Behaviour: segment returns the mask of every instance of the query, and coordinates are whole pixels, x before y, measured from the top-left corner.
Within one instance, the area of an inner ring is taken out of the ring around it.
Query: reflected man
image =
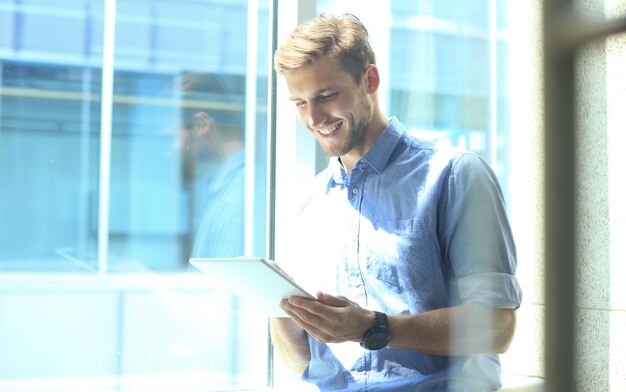
[[[191,253],[191,257],[238,257],[244,253],[244,204],[245,160],[243,134],[243,112],[235,110],[237,105],[232,105],[233,95],[219,75],[192,73],[182,76],[181,89],[184,98],[194,103],[200,102],[208,106],[198,109],[194,107],[184,110],[184,121],[187,126],[182,138],[185,154],[185,170],[193,185],[190,192],[193,196],[191,201],[192,211],[200,211],[191,215],[192,227],[195,231]]]

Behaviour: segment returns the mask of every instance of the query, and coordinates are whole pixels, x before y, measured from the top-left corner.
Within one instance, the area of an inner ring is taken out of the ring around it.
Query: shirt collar
[[[357,162],[357,166],[361,161],[367,164],[371,167],[379,174],[383,172],[390,158],[392,153],[405,132],[405,128],[395,116],[389,119],[389,123],[363,158]],[[330,162],[330,167],[334,180],[337,184],[341,184],[345,183],[344,179],[347,175],[340,161],[339,157],[334,157]]]
[[[405,132],[405,128],[395,116],[389,119],[389,124],[377,139],[374,144],[361,160],[367,163],[379,174],[383,172],[390,158],[392,153],[395,149],[401,138]]]

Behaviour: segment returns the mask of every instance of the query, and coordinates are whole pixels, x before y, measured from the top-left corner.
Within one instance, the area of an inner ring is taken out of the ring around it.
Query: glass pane
[[[43,2],[26,1],[0,5],[0,22],[6,34],[0,34],[0,80],[1,84],[0,107],[0,215],[3,222],[11,222],[11,226],[0,231],[0,268],[5,271],[60,271],[80,271],[85,269],[84,261],[93,261],[96,243],[95,225],[93,211],[97,209],[99,129],[99,106],[101,53],[92,50],[83,37],[90,37],[90,26],[86,23],[89,14],[76,4],[59,0]],[[102,7],[94,4],[90,12],[102,14]],[[82,261],[77,260],[76,254],[81,254]]]
[[[265,256],[266,145],[268,58],[268,1],[148,0],[118,0],[113,20],[116,29],[111,129],[101,130],[101,107],[108,86],[102,86],[103,40],[108,31],[104,0],[24,0],[0,3],[0,214],[2,222],[11,222],[0,234],[0,341],[0,390],[215,390],[265,387],[268,382],[268,340],[267,318],[187,264],[191,256],[210,257]],[[108,206],[108,232],[99,241],[101,207]],[[110,165],[110,181],[100,176],[101,154]],[[100,144],[101,137],[110,138],[110,155]],[[108,259],[97,260],[103,246],[108,252]],[[108,187],[109,193],[100,198],[101,187]]]
[[[499,177],[506,196],[509,170],[508,156],[509,142],[507,69],[508,43],[506,38],[507,18],[506,1],[495,1],[495,31],[491,23],[490,0],[466,2],[457,0],[430,0],[426,1],[392,0],[370,6],[357,2],[318,0],[318,13],[326,11],[339,15],[349,11],[364,21],[378,21],[367,23],[378,62],[383,61],[388,70],[382,70],[389,81],[383,85],[387,114],[397,116],[410,131],[423,138],[438,143],[450,144],[476,152],[486,159]],[[379,38],[388,35],[387,41]]]
[[[253,238],[244,238],[244,225],[263,218],[262,212],[246,216],[244,197],[246,190],[254,192],[255,200],[264,197],[263,171],[259,168],[246,178],[246,165],[264,164],[265,114],[255,109],[257,128],[246,129],[246,92],[247,30],[235,27],[239,21],[247,19],[246,1],[237,6],[205,2],[169,2],[146,0],[118,3],[111,165],[110,268],[126,270],[140,268],[155,270],[174,270],[186,267],[190,255],[208,257],[232,257],[244,255],[245,246],[262,251],[263,231],[253,231]],[[261,91],[254,98],[265,99],[263,79],[258,81]],[[256,61],[265,67],[267,53],[259,51],[261,57]],[[259,148],[246,142],[247,137],[260,142]],[[257,106],[265,102],[256,99]],[[258,40],[264,42],[265,33]]]

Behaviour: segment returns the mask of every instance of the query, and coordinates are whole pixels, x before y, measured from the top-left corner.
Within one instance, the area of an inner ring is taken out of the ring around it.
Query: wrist
[[[374,319],[370,328],[366,330],[360,342],[361,347],[371,350],[378,350],[387,346],[391,338],[391,332],[388,318],[385,313],[374,311]]]

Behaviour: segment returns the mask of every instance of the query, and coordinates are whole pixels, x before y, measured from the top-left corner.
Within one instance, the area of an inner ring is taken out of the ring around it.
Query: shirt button
[[[354,194],[358,194],[359,192],[359,188],[353,188],[352,193]]]

